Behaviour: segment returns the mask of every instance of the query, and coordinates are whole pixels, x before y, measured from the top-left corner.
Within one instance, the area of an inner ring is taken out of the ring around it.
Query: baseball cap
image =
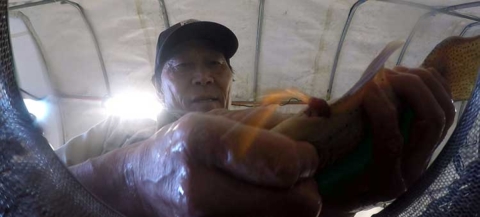
[[[238,40],[234,33],[228,28],[220,24],[213,22],[191,19],[189,20],[183,21],[176,24],[163,31],[159,36],[157,44],[157,50],[155,66],[155,74],[161,73],[164,63],[170,58],[172,50],[178,45],[184,42],[195,39],[201,39],[210,41],[218,49],[223,53],[227,61],[234,55],[238,48]]]

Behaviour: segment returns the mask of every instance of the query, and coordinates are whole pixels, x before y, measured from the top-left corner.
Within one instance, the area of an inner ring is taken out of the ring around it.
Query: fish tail
[[[473,90],[480,66],[480,36],[466,38],[455,36],[446,39],[437,45],[425,59],[421,67],[428,69],[429,68],[433,68],[443,76],[451,88],[452,94],[452,99],[455,101],[468,100]]]

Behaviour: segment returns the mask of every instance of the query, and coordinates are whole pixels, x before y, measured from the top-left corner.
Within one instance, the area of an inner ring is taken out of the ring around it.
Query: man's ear
[[[163,101],[163,92],[161,87],[161,83],[157,82],[159,81],[157,80],[155,75],[153,75],[151,81],[155,89],[156,94],[158,99],[162,101]]]

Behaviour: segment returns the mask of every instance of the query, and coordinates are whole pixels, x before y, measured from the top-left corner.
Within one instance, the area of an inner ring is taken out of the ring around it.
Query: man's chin
[[[200,102],[192,103],[189,110],[193,112],[206,112],[210,111],[214,109],[224,108],[223,104],[218,101],[212,101],[210,102]]]

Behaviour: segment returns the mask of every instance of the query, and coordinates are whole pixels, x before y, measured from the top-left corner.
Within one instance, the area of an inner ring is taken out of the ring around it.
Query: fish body
[[[326,117],[311,117],[303,112],[301,112],[277,125],[271,130],[278,132],[296,140],[307,141],[315,146],[322,161],[319,166],[320,173],[317,177],[321,191],[331,190],[336,183],[361,172],[366,166],[372,156],[371,149],[371,134],[368,127],[368,122],[361,106],[363,98],[363,88],[365,84],[373,79],[378,84],[387,90],[386,95],[394,102],[399,102],[386,80],[381,78],[385,73],[384,63],[396,49],[401,46],[401,42],[391,42],[385,48],[372,62],[357,83],[340,99],[330,102],[330,115]],[[480,36],[470,38],[456,37],[449,37],[437,45],[425,59],[420,67],[427,69],[434,68],[445,78],[452,91],[452,97],[454,101],[466,100],[471,96],[480,67]],[[401,127],[408,127],[413,115],[410,111],[401,114]],[[401,129],[406,134],[410,131],[407,129]],[[287,94],[283,97],[295,97]]]
[[[450,86],[452,94],[452,99],[455,101],[460,101],[467,100],[470,98],[480,66],[480,36],[466,38],[455,36],[446,39],[437,45],[427,57],[422,64],[421,67],[426,68],[435,68],[446,79]]]
[[[313,144],[316,148],[321,160],[319,169],[331,164],[352,150],[365,136],[365,124],[366,120],[363,111],[360,107],[363,97],[363,91],[361,91],[364,85],[384,69],[384,64],[395,51],[404,43],[400,41],[395,41],[388,44],[376,58],[371,63],[367,68],[357,83],[346,93],[340,99],[329,102],[330,114],[328,117],[311,117],[301,112],[277,125],[272,130],[297,140],[307,141]]]

